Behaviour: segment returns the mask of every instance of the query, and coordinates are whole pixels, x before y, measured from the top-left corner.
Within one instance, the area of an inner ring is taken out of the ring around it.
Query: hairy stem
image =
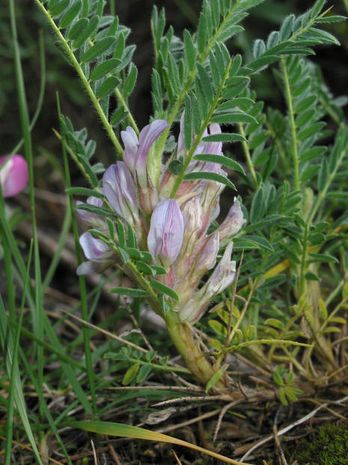
[[[75,55],[55,22],[40,0],[35,0],[36,3],[45,16],[56,35],[60,43],[70,62],[75,69],[93,105],[94,106],[103,125],[118,154],[122,156],[123,149],[117,137],[102,108],[98,99],[94,93],[92,88]]]
[[[251,175],[253,185],[257,188],[258,186],[258,182],[256,173],[249,148],[248,142],[244,141],[243,140],[242,145],[243,151],[249,171]],[[242,124],[238,124],[238,127],[240,135],[246,139],[246,134],[244,128]]]
[[[215,373],[216,374],[217,370],[208,359],[199,346],[199,342],[194,337],[192,327],[187,323],[178,321],[172,313],[167,315],[166,320],[168,332],[173,342],[188,368],[198,381],[205,386]],[[226,390],[228,386],[226,378],[217,382],[214,387],[218,390]]]
[[[285,89],[285,96],[288,109],[288,114],[290,126],[291,138],[291,154],[293,162],[293,186],[296,191],[300,190],[299,160],[297,133],[293,103],[291,90],[288,72],[286,64],[285,58],[281,58],[280,63],[284,81]]]
[[[126,101],[124,97],[118,88],[116,88],[115,91],[115,95],[120,104],[122,105],[127,114],[127,118],[128,118],[130,124],[136,133],[139,134],[139,129],[135,120]]]
[[[183,181],[188,167],[200,143],[204,133],[207,127],[219,104],[222,92],[224,88],[225,83],[229,76],[232,61],[230,60],[227,66],[221,83],[204,121],[201,127],[200,132],[196,135],[195,140],[192,146],[186,155],[182,170],[181,171],[176,178],[171,194],[171,198],[175,198],[177,192],[180,186]]]
[[[168,126],[160,137],[157,149],[157,156],[160,157],[163,152],[167,138],[170,133],[171,127],[175,121],[181,109],[187,94],[191,88],[195,80],[197,73],[197,67],[195,66],[193,70],[188,74],[184,80],[182,87],[172,108],[171,109],[167,118]],[[216,44],[219,36],[225,25],[230,19],[239,5],[239,0],[231,8],[211,37],[209,39],[206,47],[198,56],[197,62],[200,64],[204,64],[213,48]]]

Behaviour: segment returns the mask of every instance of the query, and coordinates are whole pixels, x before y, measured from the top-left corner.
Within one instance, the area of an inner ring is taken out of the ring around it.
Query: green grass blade
[[[40,257],[39,252],[39,246],[36,219],[35,197],[34,178],[34,169],[32,143],[31,137],[29,117],[21,59],[20,51],[17,33],[15,6],[14,0],[9,0],[9,4],[12,38],[14,53],[16,84],[18,97],[19,113],[24,143],[24,151],[28,163],[30,200],[32,227],[32,233],[34,248],[35,299],[35,305],[33,315],[33,320],[34,330],[39,338],[43,339],[44,332],[43,319],[43,304]],[[43,379],[44,357],[43,347],[37,345],[38,373],[39,383],[43,384]]]
[[[24,313],[25,297],[26,293],[23,291],[20,311],[19,322],[15,334],[15,338],[12,357],[12,364],[10,372],[10,383],[8,399],[7,425],[6,430],[5,455],[5,465],[11,465],[11,457],[13,434],[14,413],[15,401],[15,371],[18,366],[18,361],[17,363],[19,344]],[[28,260],[27,271],[25,279],[24,288],[27,288],[29,280],[32,255],[33,244],[31,243]],[[9,313],[14,317],[14,308],[13,313]],[[13,284],[8,286],[14,288]]]
[[[249,465],[251,464],[242,463],[209,450],[179,439],[160,433],[129,425],[120,423],[115,423],[100,421],[78,421],[69,423],[69,426],[86,431],[98,434],[135,439],[147,440],[151,441],[162,442],[185,447],[210,456],[225,463],[236,465]]]
[[[0,343],[5,354],[7,372],[12,375],[11,382],[14,386],[14,392],[13,394],[16,407],[34,454],[35,460],[39,465],[43,465],[38,448],[36,444],[27,413],[27,409],[24,397],[20,373],[17,361],[13,356],[14,354],[14,342],[11,329],[8,324],[8,319],[1,296],[0,297]]]
[[[40,31],[39,36],[39,46],[40,68],[40,85],[35,112],[30,123],[30,131],[32,131],[35,126],[38,119],[40,115],[44,99],[46,87],[46,63],[45,54],[44,37],[42,31]],[[24,141],[22,138],[18,143],[12,150],[10,154],[18,153],[22,146]]]
[[[55,251],[48,269],[46,273],[45,278],[43,284],[43,289],[46,290],[49,286],[53,278],[60,261],[62,253],[68,237],[71,225],[71,209],[69,203],[67,206],[62,228],[57,244],[55,248]]]
[[[96,392],[95,388],[93,364],[90,343],[90,330],[87,326],[83,328],[84,350],[88,382],[92,400],[92,411],[96,413]],[[71,220],[75,245],[75,247],[78,263],[80,264],[82,260],[79,241],[79,236],[77,220],[74,211],[74,205],[72,195],[68,193],[68,206],[71,216]],[[80,275],[79,282],[82,317],[84,321],[88,322],[88,306],[86,282],[84,277]],[[64,172],[66,187],[67,189],[71,188],[71,179],[68,158],[64,142],[63,141],[62,146],[64,165]],[[59,99],[57,99],[58,117],[61,118]]]

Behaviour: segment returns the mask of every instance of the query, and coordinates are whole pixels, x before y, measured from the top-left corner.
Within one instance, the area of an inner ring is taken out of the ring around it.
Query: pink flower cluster
[[[156,142],[167,126],[167,122],[163,120],[155,120],[143,129],[138,137],[133,129],[129,127],[121,133],[124,146],[124,161],[119,161],[109,167],[104,174],[102,182],[102,192],[111,207],[124,222],[132,226],[137,236],[138,244],[142,250],[147,249],[152,255],[154,262],[166,268],[167,273],[157,278],[177,292],[180,301],[172,308],[182,321],[195,322],[201,317],[213,297],[224,290],[233,282],[235,275],[235,262],[231,259],[232,249],[231,238],[238,233],[245,222],[239,200],[235,199],[225,219],[213,232],[208,231],[212,222],[216,220],[220,211],[219,202],[224,185],[216,181],[204,180],[184,180],[177,191],[174,199],[170,197],[176,177],[168,168],[167,163],[156,164],[155,150]],[[117,259],[112,250],[104,243],[87,231],[80,237],[80,243],[88,260],[78,267],[78,275],[105,268]],[[226,175],[218,164],[192,160],[188,168],[189,172],[205,171]],[[196,154],[222,155],[222,142],[205,142],[201,140],[196,150]],[[88,225],[106,232],[107,228],[98,215],[80,209],[78,210],[83,221]],[[177,158],[185,158],[183,135],[182,118],[176,153]],[[212,123],[203,136],[221,133],[220,125]],[[88,204],[100,207],[104,204],[101,199],[93,197],[87,200]],[[207,281],[201,286],[202,279],[206,273],[215,268]],[[220,247],[225,247],[222,257],[216,266]]]
[[[14,155],[10,157],[8,156],[0,156],[0,184],[2,193],[4,197],[10,197],[14,196],[23,191],[26,187],[28,183],[28,168],[27,163],[24,158],[20,155]]]

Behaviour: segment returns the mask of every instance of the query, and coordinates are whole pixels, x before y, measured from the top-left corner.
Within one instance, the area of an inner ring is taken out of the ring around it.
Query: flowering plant
[[[166,321],[171,335],[193,373],[203,382],[207,383],[213,373],[206,360],[199,353],[192,356],[197,349],[192,340],[187,339],[188,324],[197,322],[204,313],[212,299],[231,285],[235,277],[236,269],[235,261],[231,260],[232,246],[231,238],[239,232],[245,221],[239,200],[235,200],[222,224],[210,230],[220,211],[219,200],[224,187],[220,180],[199,179],[185,180],[174,190],[176,177],[170,170],[167,164],[161,163],[157,176],[152,175],[148,161],[150,152],[156,150],[156,142],[168,125],[165,120],[155,120],[140,132],[139,138],[130,126],[120,134],[125,145],[124,161],[118,161],[105,171],[102,182],[102,193],[104,198],[88,197],[87,204],[77,203],[81,218],[85,224],[105,233],[109,229],[106,222],[102,222],[96,213],[83,210],[90,205],[101,207],[105,203],[116,213],[122,227],[131,227],[135,234],[136,244],[151,254],[149,261],[154,266],[155,278],[151,283],[163,293],[161,305],[156,301],[154,307]],[[132,278],[134,272],[127,267],[129,256],[123,257],[119,250],[123,243],[116,230],[110,239],[105,236],[94,237],[90,231],[81,235],[80,242],[88,261],[81,264],[78,269],[78,275],[103,269],[114,264],[123,266],[123,270]],[[188,167],[189,172],[217,174],[224,178],[228,174],[216,163],[200,161],[199,157],[209,156],[225,158],[222,153],[222,142],[205,142],[201,139],[194,153],[195,160],[191,161]],[[184,156],[183,137],[183,116],[175,154],[176,158]],[[203,138],[213,134],[222,134],[219,124],[213,124],[203,133]],[[215,268],[220,247],[228,244],[219,262]],[[202,278],[215,267],[214,271],[206,282],[201,286]],[[153,303],[154,298],[149,296],[149,301]]]
[[[336,203],[343,197],[340,171],[346,164],[348,133],[343,117],[344,99],[333,99],[317,68],[308,58],[318,45],[339,45],[338,40],[324,27],[344,19],[325,8],[326,0],[317,0],[308,11],[299,16],[288,15],[278,30],[271,33],[266,40],[255,40],[252,50],[245,50],[246,59],[229,51],[227,44],[243,29],[242,20],[264,0],[232,0],[204,1],[195,34],[184,30],[182,38],[175,36],[172,28],[166,29],[165,11],[154,8],[151,24],[154,47],[154,63],[151,82],[153,118],[140,132],[127,102],[137,82],[138,71],[132,60],[134,46],[126,44],[130,31],[111,15],[102,15],[99,3],[74,1],[70,2],[35,0],[51,26],[71,63],[75,68],[115,151],[116,160],[106,169],[91,160],[97,147],[84,130],[76,131],[68,118],[60,115],[60,135],[64,149],[72,156],[91,188],[70,188],[68,194],[87,196],[87,202],[77,202],[77,210],[85,228],[79,240],[86,259],[77,269],[80,275],[115,267],[132,281],[130,287],[116,287],[113,292],[144,300],[164,319],[171,339],[192,373],[207,389],[230,390],[228,355],[238,353],[268,374],[266,398],[277,392],[283,403],[296,399],[299,393],[294,370],[309,383],[313,381],[312,357],[319,359],[324,371],[338,368],[330,338],[331,332],[341,332],[342,318],[334,316],[346,305],[343,295],[331,318],[327,307],[345,287],[335,284],[328,296],[320,289],[321,270],[339,260],[337,249],[342,246],[342,220]],[[285,114],[258,100],[254,77],[265,69],[276,66],[276,81],[287,107]],[[220,215],[222,192],[227,185],[227,215]],[[325,119],[332,119],[336,134],[324,131]],[[345,280],[337,266],[334,272],[336,282]],[[193,325],[208,322],[200,333]],[[331,255],[331,238],[335,244]]]

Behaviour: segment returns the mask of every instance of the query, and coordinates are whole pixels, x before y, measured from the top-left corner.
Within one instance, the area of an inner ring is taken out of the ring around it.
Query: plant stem
[[[187,367],[197,380],[205,386],[208,382],[217,371],[200,348],[198,342],[194,339],[192,327],[187,323],[178,321],[175,315],[171,312],[166,315],[167,328],[172,341],[183,358]],[[226,379],[222,379],[215,384],[215,388],[219,390],[226,390],[228,386]]]
[[[183,180],[186,173],[188,167],[200,143],[204,133],[209,123],[219,104],[222,92],[224,88],[225,83],[229,76],[232,61],[230,60],[227,66],[223,77],[209,110],[205,119],[201,127],[200,132],[196,135],[195,140],[192,146],[188,152],[185,158],[184,164],[182,169],[176,178],[170,197],[175,198],[177,192]]]
[[[290,83],[285,58],[282,57],[280,63],[281,68],[283,76],[285,88],[285,96],[288,109],[288,114],[290,126],[291,138],[291,143],[292,147],[291,152],[293,163],[293,187],[296,191],[300,190],[299,160],[297,134],[293,104]]]
[[[156,156],[161,157],[164,150],[166,140],[170,132],[171,128],[177,117],[182,107],[185,98],[193,84],[197,74],[197,66],[195,66],[193,70],[185,77],[182,87],[172,108],[171,109],[167,118],[168,126],[163,132],[158,142]],[[239,1],[237,1],[230,9],[227,15],[222,20],[222,21],[214,33],[209,39],[206,47],[198,56],[197,63],[204,64],[209,55],[209,54],[216,44],[219,36],[221,32],[224,28],[226,23],[230,21],[239,5]]]
[[[46,67],[45,52],[44,39],[42,31],[40,31],[39,40],[39,47],[40,69],[40,84],[36,107],[35,111],[30,123],[30,131],[32,131],[40,115],[44,99],[46,86]],[[23,144],[23,137],[17,144],[10,152],[11,155],[17,153],[21,148]]]
[[[124,108],[125,112],[126,111],[128,119],[132,127],[137,134],[139,134],[139,129],[135,120],[125,99],[122,94],[118,88],[116,88],[115,91],[115,95],[117,99]]]
[[[91,395],[92,403],[92,411],[95,416],[96,413],[96,390],[95,385],[93,360],[90,344],[91,335],[89,327],[84,327],[83,330],[84,350],[88,383]],[[78,258],[78,263],[81,263],[81,251],[79,245],[79,238],[77,221],[74,209],[72,195],[68,193],[67,204],[67,213],[69,220],[66,225],[69,229],[71,224],[74,238],[77,260]],[[88,322],[88,306],[86,282],[84,277],[80,275],[79,280],[82,319]],[[65,183],[67,188],[71,188],[71,178],[67,153],[64,142],[62,143],[62,147],[64,170]],[[58,96],[57,98],[57,106],[59,119],[61,117],[60,104]]]
[[[151,366],[153,370],[175,373],[187,374],[191,372],[187,369],[183,367],[179,367],[168,364],[169,365],[163,365],[151,362],[145,361],[140,359],[129,357],[129,362],[133,363],[137,363],[141,365],[149,365]]]
[[[54,20],[41,2],[40,0],[34,0],[45,16],[58,38],[69,60],[75,69],[83,84],[91,101],[93,104],[104,127],[118,154],[121,155],[123,154],[123,149],[119,141],[100,104],[98,99],[94,93],[90,84],[73,52],[70,47],[65,38],[56,24]]]
[[[325,199],[328,191],[337,174],[338,171],[343,161],[347,154],[348,149],[346,145],[342,143],[342,148],[340,151],[335,164],[329,175],[324,187],[320,191],[317,196],[316,200],[311,211],[307,221],[309,225],[312,223],[322,203]],[[346,131],[343,125],[341,125],[340,132],[342,139],[344,136],[344,132]],[[347,135],[345,140],[348,140]],[[339,138],[340,134],[336,137]]]
[[[242,146],[247,165],[252,178],[252,181],[255,187],[258,187],[258,182],[256,173],[251,156],[251,154],[249,148],[248,142],[244,141],[243,140],[242,145]],[[240,135],[246,139],[246,135],[242,124],[238,124],[238,127]]]
[[[343,0],[344,5],[347,12],[348,15],[348,0]]]

